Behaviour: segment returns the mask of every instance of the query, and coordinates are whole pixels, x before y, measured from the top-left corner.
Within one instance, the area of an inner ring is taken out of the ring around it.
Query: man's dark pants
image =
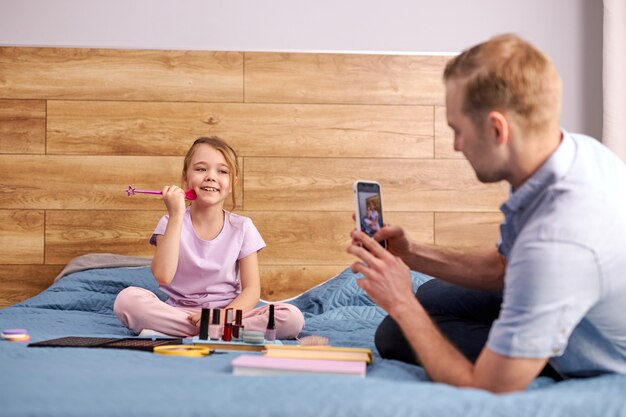
[[[502,292],[486,292],[466,289],[437,279],[432,279],[419,287],[415,295],[443,335],[471,362],[475,362],[486,343],[491,326],[499,314],[502,301]],[[378,327],[375,337],[375,344],[382,357],[419,365],[419,361],[408,343],[399,327],[391,317],[387,316]],[[548,364],[541,374],[560,380],[558,375]]]

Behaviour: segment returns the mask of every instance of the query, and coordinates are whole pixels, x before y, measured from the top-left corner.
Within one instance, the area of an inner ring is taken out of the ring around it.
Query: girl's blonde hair
[[[187,152],[184,161],[182,172],[182,177],[184,181],[186,180],[188,167],[198,145],[205,144],[210,146],[222,154],[229,168],[229,173],[231,188],[232,209],[235,209],[236,205],[235,187],[236,182],[240,175],[240,169],[236,152],[227,143],[217,136],[211,136],[209,137],[201,137],[197,138]]]
[[[444,82],[456,78],[464,84],[464,98],[462,110],[479,127],[489,111],[498,110],[512,112],[519,124],[527,133],[541,131],[558,126],[561,107],[561,79],[555,67],[548,57],[529,43],[514,35],[509,34],[498,36],[465,51],[448,62],[444,72]]]

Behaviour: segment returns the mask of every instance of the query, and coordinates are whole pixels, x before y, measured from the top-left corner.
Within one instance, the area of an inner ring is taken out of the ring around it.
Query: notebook
[[[349,361],[360,361],[368,363],[372,363],[372,351],[368,348],[358,348],[346,347],[324,346],[281,345],[266,345],[264,355],[270,357],[310,359],[323,359]]]
[[[340,375],[366,377],[366,363],[354,361],[323,360],[317,359],[305,359],[283,358],[246,354],[239,356],[232,361],[233,375],[245,375],[250,376],[273,375],[306,374],[325,375]]]
[[[74,347],[97,348],[109,348],[124,349],[148,351],[152,352],[154,347],[159,346],[182,344],[182,338],[135,338],[131,337],[125,338],[82,337],[74,336],[64,337],[37,342],[28,344],[28,347]]]

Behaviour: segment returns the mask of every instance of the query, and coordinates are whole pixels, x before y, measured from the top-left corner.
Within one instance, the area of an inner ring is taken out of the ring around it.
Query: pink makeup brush
[[[128,196],[131,196],[137,194],[149,194],[162,195],[162,191],[156,190],[142,190],[136,189],[129,185],[126,191],[127,191]],[[197,196],[194,190],[190,189],[185,191],[185,198],[188,200],[194,200],[198,197]]]

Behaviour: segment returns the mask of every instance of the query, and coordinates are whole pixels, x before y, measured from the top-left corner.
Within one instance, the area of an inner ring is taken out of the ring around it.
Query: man
[[[626,167],[618,158],[593,138],[568,133],[560,129],[561,80],[552,62],[530,44],[513,35],[503,35],[473,47],[451,60],[445,70],[447,120],[454,132],[454,149],[464,154],[481,182],[507,181],[511,187],[510,198],[500,207],[505,217],[498,247],[466,250],[443,248],[411,241],[401,227],[387,225],[371,238],[354,230],[348,252],[361,259],[351,269],[364,275],[359,286],[389,314],[377,330],[376,343],[382,356],[421,364],[432,380],[457,386],[481,388],[498,393],[524,389],[549,363],[563,377],[613,372],[626,373],[626,321],[622,315],[626,299]],[[409,268],[434,276],[413,295]],[[384,240],[388,242],[388,252],[375,242]]]

